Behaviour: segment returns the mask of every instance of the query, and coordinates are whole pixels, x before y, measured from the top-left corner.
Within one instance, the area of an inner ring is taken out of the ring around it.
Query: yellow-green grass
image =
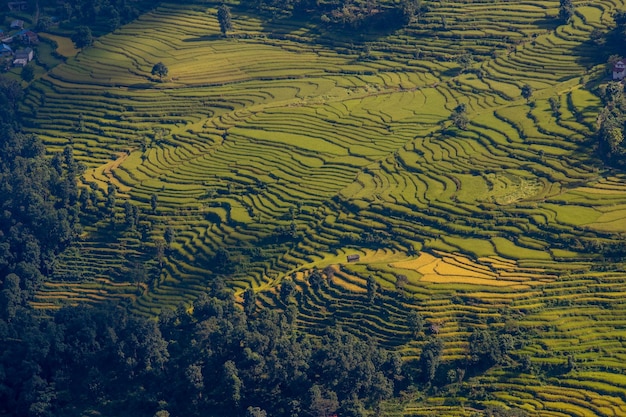
[[[143,218],[153,221],[152,238],[161,238],[167,225],[177,232],[157,285],[136,298],[135,309],[147,314],[193,299],[214,278],[209,261],[218,247],[226,247],[237,262],[247,265],[225,281],[239,293],[249,286],[261,292],[259,305],[282,308],[274,286],[296,272],[300,329],[314,331],[333,317],[357,334],[372,337],[410,357],[418,357],[422,343],[411,339],[404,318],[409,308],[419,311],[430,323],[441,321],[446,360],[465,358],[469,329],[499,322],[507,311],[523,311],[524,322],[556,356],[536,359],[535,364],[563,364],[565,353],[587,359],[595,337],[610,355],[623,355],[617,340],[623,272],[591,273],[593,255],[559,242],[562,235],[590,240],[594,229],[609,233],[623,231],[624,179],[599,172],[577,153],[580,141],[592,133],[600,100],[579,83],[587,68],[571,57],[592,28],[610,24],[610,15],[620,4],[604,1],[579,7],[572,26],[550,31],[559,4],[536,1],[486,2],[431,2],[434,10],[402,32],[371,41],[373,60],[359,60],[350,40],[320,36],[320,44],[310,42],[308,29],[298,29],[288,20],[268,22],[235,13],[233,38],[221,38],[215,15],[194,7],[166,4],[100,40],[34,84],[25,105],[32,113],[33,130],[57,151],[72,141],[77,157],[88,166],[83,180],[96,183],[102,207],[108,183],[118,186],[118,198],[140,206]],[[75,253],[62,256],[59,271],[68,276],[83,271],[86,280],[105,275],[104,264],[123,266],[138,255],[139,242],[124,235],[122,203],[118,203],[116,229],[85,233],[83,243],[96,248],[105,239],[119,251],[114,255],[92,251],[96,266],[90,269]],[[498,403],[558,416],[577,404],[531,392],[512,378],[513,388],[498,381]],[[481,60],[482,80],[473,73],[461,74],[453,56],[471,48]],[[584,310],[595,319],[597,331],[584,338],[592,319],[559,320],[559,312],[572,315],[578,303],[603,303],[607,309]],[[307,273],[331,265],[338,271],[319,291],[308,286]],[[468,130],[448,129],[448,117],[459,103],[468,104]],[[410,248],[426,249],[438,260],[410,267]],[[273,232],[294,222],[299,236],[293,241],[277,242]],[[380,306],[367,300],[366,280],[371,274],[379,284]],[[149,74],[153,64],[163,60],[171,72],[161,83]],[[527,83],[535,87],[533,110],[521,97],[520,87]],[[72,299],[67,292],[84,290],[86,300],[93,289],[83,283],[71,291],[59,286],[57,298]],[[557,123],[546,100],[559,95],[562,115]],[[421,415],[440,406],[412,404],[406,414]],[[245,248],[258,245],[264,252],[261,260],[250,260]],[[383,237],[378,250],[358,238],[369,235]],[[592,370],[616,366],[613,360],[593,361]],[[443,31],[435,13],[445,14],[449,30]],[[562,341],[542,333],[553,324]],[[155,214],[148,206],[152,193],[159,196]],[[395,290],[400,275],[409,279],[404,289]],[[347,263],[346,254],[361,254],[359,262]],[[594,412],[603,413],[608,405],[594,402]],[[549,353],[532,345],[523,351]],[[41,299],[39,306],[61,305]],[[570,303],[570,311],[551,307]],[[333,41],[337,50],[320,45]],[[278,36],[263,37],[266,28]],[[85,130],[77,128],[82,116]]]
[[[70,58],[76,56],[80,50],[76,48],[74,44],[70,38],[66,37],[43,32],[39,32],[38,35],[44,38],[52,40],[56,45],[55,51],[60,55],[66,58]]]

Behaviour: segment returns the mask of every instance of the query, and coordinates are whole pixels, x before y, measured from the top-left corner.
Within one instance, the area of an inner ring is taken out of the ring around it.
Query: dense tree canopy
[[[124,306],[104,305],[96,307],[67,307],[56,313],[51,321],[34,319],[29,311],[17,305],[18,312],[9,322],[6,313],[0,323],[0,342],[5,348],[0,355],[0,368],[4,373],[0,383],[0,414],[11,412],[16,416],[79,415],[90,410],[97,410],[105,415],[131,414],[152,417],[155,413],[191,416],[220,415],[324,416],[339,412],[343,415],[358,415],[354,411],[374,406],[393,395],[401,374],[398,356],[380,348],[372,341],[363,341],[337,328],[331,328],[320,339],[312,339],[296,331],[293,320],[283,313],[265,310],[249,318],[230,300],[223,300],[204,294],[197,299],[191,314],[184,308],[164,313],[158,322],[129,314]],[[15,285],[15,277],[5,281],[5,289]],[[3,292],[3,306],[10,307]]]
[[[78,26],[75,31],[71,38],[77,48],[84,48],[93,45],[93,36],[91,30],[88,26]]]
[[[129,22],[135,19],[143,12],[158,4],[148,0],[67,0],[63,2],[55,2],[50,6],[56,6],[57,9],[55,15],[65,22],[72,24],[78,22],[82,25],[85,25],[101,34],[115,29],[121,25]]]
[[[4,104],[0,124],[0,193],[3,197],[0,202],[0,286],[9,274],[16,274],[27,297],[40,284],[43,278],[42,274],[51,271],[54,261],[55,253],[75,236],[78,220],[78,192],[75,178],[81,169],[74,159],[70,148],[66,149],[63,155],[59,154],[50,159],[45,157],[45,148],[37,136],[24,134],[17,130],[16,114],[15,110],[20,96],[20,91],[16,83],[0,78],[0,102]]]

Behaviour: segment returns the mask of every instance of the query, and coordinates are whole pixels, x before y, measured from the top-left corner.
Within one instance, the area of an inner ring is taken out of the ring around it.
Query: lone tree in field
[[[165,75],[166,77],[168,73],[168,68],[161,62],[159,62],[153,66],[151,73],[153,75],[158,75],[160,79],[161,81]]]
[[[567,23],[569,23],[569,22],[574,14],[575,9],[572,0],[560,0],[559,17],[561,19]]]
[[[232,25],[230,8],[226,5],[222,4],[218,9],[217,15],[219,24],[220,26],[220,30],[225,37],[228,31],[232,30]]]
[[[529,84],[525,84],[521,89],[521,93],[522,97],[529,101],[532,96],[533,92],[533,88]]]
[[[450,119],[457,128],[462,130],[466,129],[469,122],[466,111],[466,106],[463,102],[455,108],[450,117]]]

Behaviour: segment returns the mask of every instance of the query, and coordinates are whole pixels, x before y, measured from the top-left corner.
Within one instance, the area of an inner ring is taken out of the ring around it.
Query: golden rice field
[[[397,350],[408,359],[418,357],[426,339],[412,337],[406,320],[408,310],[418,311],[444,343],[443,361],[461,361],[467,356],[467,336],[476,328],[502,329],[517,326],[532,336],[517,352],[531,357],[532,372],[496,369],[463,382],[483,394],[476,404],[516,407],[538,416],[626,415],[626,385],[621,382],[626,354],[626,275],[623,262],[605,252],[623,242],[626,231],[626,175],[604,168],[589,150],[601,102],[593,88],[604,78],[604,66],[587,40],[593,29],[611,27],[613,11],[626,7],[622,0],[575,1],[576,13],[570,25],[557,25],[558,1],[481,1],[468,2],[426,1],[432,10],[405,30],[355,41],[288,21],[255,18],[232,4],[234,29],[228,38],[220,36],[215,4],[181,5],[167,2],[73,56],[31,86],[23,111],[29,126],[55,152],[71,143],[76,157],[87,167],[80,181],[94,192],[81,241],[61,255],[54,279],[39,292],[34,305],[44,309],[111,298],[127,299],[135,311],[150,315],[191,301],[220,275],[238,296],[247,288],[256,289],[259,307],[286,308],[278,290],[285,277],[295,280],[299,328],[311,333],[332,323]],[[389,403],[386,415],[472,415],[463,398]],[[459,104],[465,104],[469,121],[466,130],[457,129],[448,118]],[[473,71],[462,72],[454,57],[469,51],[474,55]],[[219,248],[228,250],[232,269],[220,269],[213,259]],[[126,201],[139,208],[139,224],[126,226]],[[151,67],[161,60],[170,71],[162,81],[150,75]],[[372,276],[379,285],[378,302],[368,301],[367,280]],[[115,208],[105,208],[109,186],[116,188]],[[530,104],[520,96],[525,83],[535,88]],[[561,103],[559,119],[553,115],[548,99]],[[314,273],[322,274],[322,285],[310,285]],[[577,366],[565,370],[569,356]],[[174,233],[164,249],[166,231]]]

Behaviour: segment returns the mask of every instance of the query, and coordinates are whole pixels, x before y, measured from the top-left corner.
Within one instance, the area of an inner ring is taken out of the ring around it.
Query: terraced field
[[[626,176],[603,168],[590,151],[600,102],[593,89],[605,71],[588,39],[592,29],[612,26],[612,12],[625,6],[622,0],[579,2],[572,23],[559,26],[557,1],[466,2],[427,2],[432,9],[408,28],[387,36],[347,39],[287,20],[259,20],[233,7],[234,30],[229,38],[220,37],[215,4],[191,6],[164,4],[71,58],[32,86],[23,111],[31,128],[55,151],[72,144],[75,156],[86,166],[81,182],[93,195],[82,241],[62,255],[54,280],[39,293],[35,305],[44,308],[111,297],[128,299],[135,311],[150,314],[190,301],[220,276],[238,295],[249,286],[257,290],[259,307],[280,308],[295,302],[301,328],[312,333],[332,322],[403,352],[407,359],[418,357],[426,339],[412,337],[406,313],[417,310],[444,343],[444,362],[461,361],[467,354],[467,338],[473,329],[518,326],[534,336],[516,353],[530,356],[533,366],[524,372],[493,371],[464,383],[483,391],[481,403],[517,407],[543,416],[626,415],[624,285],[624,264],[617,262],[626,231]],[[431,397],[428,402],[389,405],[388,415],[471,415],[462,398],[451,401]],[[470,123],[464,131],[453,126],[449,115],[464,103]],[[280,283],[291,276],[297,291],[287,301],[280,296]],[[462,72],[454,58],[470,51],[475,59],[469,71]],[[162,82],[149,75],[153,65],[161,60],[170,70]],[[366,290],[369,276],[380,286],[374,303]],[[529,103],[520,96],[525,83],[535,90]],[[138,208],[138,223],[130,221],[126,202]],[[109,189],[116,188],[116,204],[106,209]],[[545,369],[562,370],[558,377],[544,377]],[[554,116],[550,100],[560,103],[560,117]],[[346,255],[359,254],[357,262],[347,262]],[[220,247],[229,253],[225,267]]]

